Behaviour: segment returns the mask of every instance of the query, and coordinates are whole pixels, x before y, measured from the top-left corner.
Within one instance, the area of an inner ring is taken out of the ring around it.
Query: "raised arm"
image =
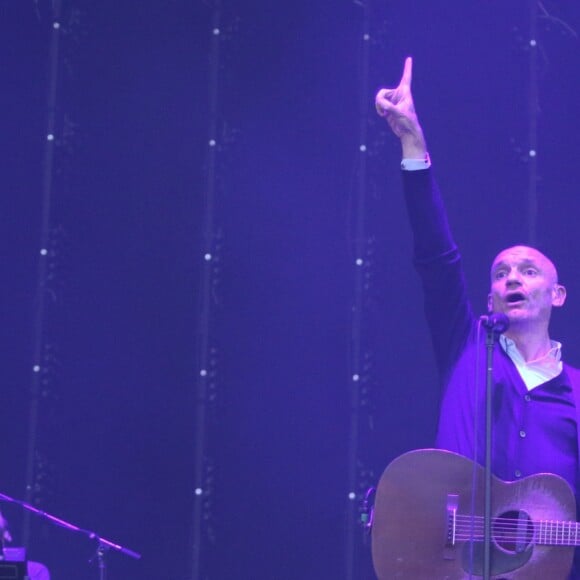
[[[405,59],[404,71],[399,84],[396,88],[385,88],[378,91],[375,102],[378,114],[385,118],[393,132],[401,141],[403,160],[419,160],[413,163],[404,163],[402,172],[405,197],[414,243],[414,264],[421,278],[424,292],[426,318],[431,332],[436,357],[441,376],[445,379],[456,361],[470,331],[473,318],[467,297],[459,252],[451,234],[444,205],[431,171],[424,135],[416,113],[411,90],[412,72],[412,58]]]

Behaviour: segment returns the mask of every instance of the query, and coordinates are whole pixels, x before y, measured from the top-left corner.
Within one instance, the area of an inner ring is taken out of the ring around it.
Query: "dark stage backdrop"
[[[178,580],[187,578],[193,486],[195,361],[208,112],[207,96],[211,3],[180,0],[129,2],[71,0],[63,5],[68,18],[60,102],[70,132],[54,192],[54,216],[63,231],[59,262],[59,302],[51,322],[58,349],[58,378],[48,391],[51,413],[43,422],[43,443],[51,452],[40,507],[143,553],[141,562],[110,553],[109,578]],[[213,528],[216,542],[205,554],[208,579],[315,580],[343,578],[349,418],[348,349],[352,295],[352,227],[358,151],[359,54],[362,13],[360,1],[314,0],[279,3],[253,1],[224,3],[229,38],[223,41],[221,112],[226,120],[227,145],[220,151],[220,183],[215,219],[223,237],[212,325],[218,348],[217,402],[214,411],[212,446],[216,467]],[[414,95],[465,264],[475,303],[484,311],[489,261],[505,245],[527,241],[527,2],[374,2],[371,90],[398,82],[405,54],[415,56]],[[1,492],[23,498],[39,230],[42,154],[45,134],[49,1],[2,3],[2,171],[0,204],[2,273],[0,340],[3,396]],[[398,146],[378,120],[372,120],[369,148],[368,231],[375,240],[372,299],[368,300],[368,341],[374,352],[374,432],[364,443],[377,475],[391,459],[408,449],[430,445],[435,428],[436,376],[422,315],[422,298],[410,262],[410,241],[401,199]],[[568,361],[580,365],[580,278],[578,274],[578,216],[577,155],[580,150],[580,9],[573,2],[543,2],[540,23],[539,209],[538,244],[557,261],[570,296],[564,313],[557,313],[554,328]],[[97,578],[91,541],[35,520],[30,555],[49,564],[56,580]],[[22,513],[14,506],[2,506],[19,541]],[[361,566],[360,579],[372,577],[368,566]]]

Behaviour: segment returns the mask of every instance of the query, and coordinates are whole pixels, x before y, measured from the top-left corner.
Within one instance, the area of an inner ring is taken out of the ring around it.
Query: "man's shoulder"
[[[575,388],[580,389],[580,369],[572,366],[566,363],[563,364],[563,369],[570,381],[570,382]]]

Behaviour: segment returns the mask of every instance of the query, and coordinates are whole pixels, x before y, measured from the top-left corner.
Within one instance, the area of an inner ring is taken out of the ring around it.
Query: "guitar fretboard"
[[[534,520],[531,526],[532,519],[524,522],[513,518],[497,517],[493,519],[492,532],[494,540],[500,544],[507,544],[511,543],[523,545],[531,544],[557,546],[580,546],[580,522],[553,520]],[[456,541],[484,541],[484,519],[480,516],[471,517],[464,514],[452,514],[448,520],[447,537],[447,545],[454,545]]]
[[[579,522],[569,521],[545,520],[536,521],[537,532],[536,543],[546,545],[576,546],[580,546],[580,529]]]

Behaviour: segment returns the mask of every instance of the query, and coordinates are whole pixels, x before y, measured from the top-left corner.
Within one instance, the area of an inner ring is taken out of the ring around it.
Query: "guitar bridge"
[[[447,494],[446,511],[446,537],[444,553],[443,555],[444,559],[452,560],[455,559],[455,552],[457,524],[457,513],[459,500],[459,496],[456,494]]]

